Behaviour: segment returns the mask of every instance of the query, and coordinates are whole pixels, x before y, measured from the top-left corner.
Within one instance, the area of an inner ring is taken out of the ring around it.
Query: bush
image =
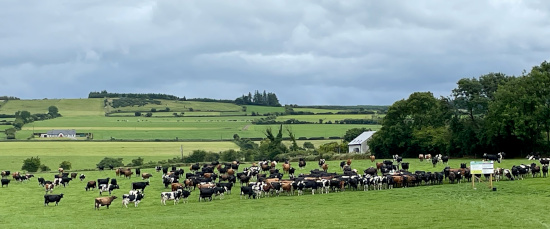
[[[21,169],[30,172],[37,172],[41,164],[40,161],[41,160],[37,157],[30,157],[32,158],[28,158],[23,161],[23,165]]]
[[[105,157],[105,158],[101,160],[98,164],[96,164],[97,167],[101,166],[108,167],[111,165],[114,167],[117,167],[124,166],[123,162],[123,158],[117,158]]]
[[[135,114],[133,115],[137,116],[141,116],[141,112],[135,112]]]
[[[70,170],[72,167],[71,162],[67,161],[64,161],[60,163],[59,168],[63,168],[65,170]]]
[[[135,159],[132,159],[131,165],[130,163],[128,166],[142,166],[144,161],[144,159],[140,157],[139,157]]]
[[[51,169],[47,166],[43,164],[41,164],[39,169],[41,169],[39,170],[43,172],[47,171],[51,171]]]

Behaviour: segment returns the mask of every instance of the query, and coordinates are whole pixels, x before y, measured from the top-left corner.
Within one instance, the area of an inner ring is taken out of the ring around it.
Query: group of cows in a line
[[[450,183],[459,183],[463,180],[473,179],[469,169],[464,162],[459,168],[446,167],[440,172],[429,172],[421,171],[409,172],[409,162],[403,162],[401,157],[393,154],[393,160],[385,160],[364,170],[362,174],[358,174],[357,170],[351,168],[351,159],[340,162],[340,168],[343,173],[328,173],[328,165],[324,159],[318,161],[319,169],[311,170],[309,174],[294,175],[296,171],[287,160],[282,165],[282,173],[277,167],[277,162],[265,160],[255,163],[238,173],[239,161],[220,163],[216,161],[201,166],[197,163],[190,166],[190,172],[185,174],[183,169],[172,166],[171,170],[167,167],[156,166],[156,172],[162,172],[162,182],[165,188],[172,188],[167,192],[160,192],[161,204],[166,205],[166,201],[173,201],[175,205],[181,200],[186,202],[193,191],[199,190],[199,202],[205,200],[211,201],[215,196],[222,200],[225,193],[230,194],[232,189],[236,182],[240,182],[240,198],[258,198],[285,193],[289,195],[303,195],[304,191],[310,191],[313,195],[317,192],[321,193],[338,192],[346,190],[372,190],[391,189],[395,187],[409,187],[413,186],[443,184],[444,179],[448,179]],[[117,176],[131,177],[135,171],[135,176],[141,176],[144,181],[132,183],[130,192],[122,196],[122,204],[126,207],[132,201],[136,207],[145,198],[144,189],[151,184],[149,180],[154,175],[149,173],[141,173],[141,169],[119,168],[114,171]],[[495,168],[494,177],[497,182],[504,176],[510,180],[523,179],[530,173],[534,177],[538,175],[547,176],[550,159],[546,158],[540,158],[541,167],[535,164],[514,166],[510,169]],[[53,181],[48,181],[41,177],[38,178],[39,185],[43,186],[46,192],[44,196],[44,202],[46,206],[51,202],[59,203],[64,194],[52,194],[54,187],[59,186],[66,186],[72,180],[78,178],[82,181],[87,177],[83,174],[65,173],[60,169],[60,173],[55,175]],[[120,188],[116,179],[104,178],[95,181],[87,181],[85,191],[98,189],[101,195],[107,191],[110,196],[95,198],[95,210],[104,205],[108,208],[116,197],[111,195],[114,190]],[[12,174],[13,180],[22,181],[28,180],[34,175],[30,174],[21,175],[17,172]],[[9,184],[9,171],[2,171],[2,186]],[[500,162],[502,154],[497,155],[487,155],[489,160],[493,159]],[[444,161],[445,156],[435,155],[431,160],[435,158],[445,163],[449,161],[447,157]],[[300,170],[304,169],[307,161],[300,159],[298,163]],[[420,160],[430,159],[431,155],[421,155]],[[284,174],[288,174],[289,178],[283,179]]]

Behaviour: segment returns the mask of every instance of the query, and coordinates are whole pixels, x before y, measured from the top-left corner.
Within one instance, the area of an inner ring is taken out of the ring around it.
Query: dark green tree
[[[23,165],[21,169],[29,172],[37,172],[41,164],[40,162],[40,158],[38,157],[30,157],[32,158],[28,158],[23,161]]]

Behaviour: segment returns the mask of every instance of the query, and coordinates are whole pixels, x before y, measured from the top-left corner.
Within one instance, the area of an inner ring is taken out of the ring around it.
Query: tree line
[[[150,99],[160,99],[173,100],[177,100],[180,98],[179,97],[172,95],[156,93],[114,93],[108,92],[104,90],[100,92],[90,92],[88,96],[88,98],[129,98]]]
[[[550,145],[550,63],[545,61],[538,66],[533,67],[530,72],[525,72],[520,76],[510,76],[500,73],[489,73],[476,78],[465,78],[458,80],[456,88],[452,90],[451,96],[436,98],[429,92],[414,92],[407,99],[399,100],[390,106],[383,120],[381,129],[375,133],[368,144],[372,152],[378,157],[386,158],[393,154],[397,154],[407,157],[415,157],[419,154],[442,154],[454,157],[480,157],[484,153],[506,152],[507,157],[518,157],[539,152],[547,156]]]
[[[243,95],[235,100],[235,104],[240,105],[254,105],[267,106],[280,107],[281,105],[275,93],[270,93],[272,92],[266,93],[265,89],[262,94],[257,90],[256,90],[253,95],[249,91],[248,95]]]

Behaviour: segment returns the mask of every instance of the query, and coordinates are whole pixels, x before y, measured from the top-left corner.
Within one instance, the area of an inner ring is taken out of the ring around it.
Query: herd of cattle
[[[182,168],[157,166],[154,170],[158,173],[162,172],[161,178],[165,189],[171,190],[160,193],[160,203],[166,206],[166,201],[173,201],[174,206],[181,200],[186,203],[192,192],[198,192],[198,201],[211,201],[215,198],[223,199],[225,194],[230,194],[236,183],[240,182],[240,198],[255,199],[284,193],[288,195],[303,195],[306,190],[313,195],[319,193],[340,192],[346,190],[372,190],[391,189],[395,187],[408,187],[424,185],[441,185],[446,179],[450,183],[459,183],[465,180],[470,181],[473,177],[465,163],[461,164],[460,168],[453,168],[446,166],[441,172],[409,171],[409,162],[403,162],[403,158],[393,154],[393,159],[375,163],[375,156],[370,158],[374,165],[364,170],[362,174],[351,167],[352,160],[342,161],[340,165],[341,173],[328,173],[328,165],[323,158],[318,161],[319,169],[310,170],[307,174],[301,173],[296,176],[296,169],[287,161],[283,162],[281,167],[277,166],[278,162],[265,160],[255,163],[239,172],[240,161],[222,163],[216,161],[202,165],[198,163],[191,165],[187,174]],[[139,169],[121,168],[116,169],[111,167],[115,172],[117,178],[129,179],[133,176],[141,177],[142,181],[131,183],[131,190],[126,194],[122,194],[122,205],[126,207],[130,203],[134,203],[135,208],[144,199],[146,187],[150,185],[150,180],[154,174],[143,172]],[[540,165],[535,164],[514,166],[510,169],[496,168],[494,174],[494,178],[497,182],[505,177],[509,180],[524,179],[529,174],[533,177],[539,176],[547,177],[550,158],[538,158]],[[71,173],[65,173],[61,167],[59,173],[54,175],[53,182],[41,177],[37,178],[39,184],[45,189],[44,206],[54,201],[57,206],[64,194],[52,194],[55,187],[61,186],[66,187],[70,181],[78,178],[83,182],[86,178],[85,174]],[[116,178],[102,178],[95,180],[87,181],[84,191],[93,191],[98,188],[100,197],[95,198],[94,208],[98,209],[102,206],[109,207],[117,197],[111,194],[117,189],[121,189]],[[22,174],[18,172],[2,171],[1,185],[7,187],[11,180],[22,182],[28,181],[34,176],[30,174]],[[420,154],[419,161],[431,161],[434,165],[440,163],[448,163],[449,157],[438,155]],[[500,153],[496,155],[484,155],[484,159],[500,162],[505,154]],[[307,162],[301,158],[298,163],[299,170],[305,169]],[[288,175],[288,179],[283,179],[284,174]],[[487,180],[490,174],[485,174]],[[109,196],[102,195],[107,192]],[[7,178],[11,175],[12,179]]]

